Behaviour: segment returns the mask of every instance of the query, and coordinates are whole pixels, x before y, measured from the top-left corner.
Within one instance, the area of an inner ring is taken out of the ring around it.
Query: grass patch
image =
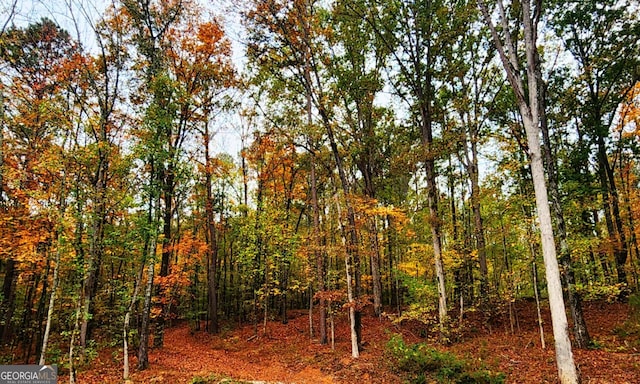
[[[403,373],[406,377],[409,383],[416,384],[430,383],[434,381],[445,384],[503,384],[506,376],[502,373],[495,373],[485,369],[476,369],[467,360],[461,359],[450,353],[439,351],[422,343],[411,345],[407,345],[399,335],[394,335],[387,344],[387,351],[393,362],[394,368]]]
[[[629,318],[621,325],[613,329],[613,333],[624,340],[626,344],[635,349],[640,345],[640,294],[636,293],[628,298],[629,310]]]

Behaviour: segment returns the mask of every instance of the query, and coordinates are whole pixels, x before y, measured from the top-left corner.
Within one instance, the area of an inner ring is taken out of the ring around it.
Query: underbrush
[[[225,376],[221,376],[216,374],[213,374],[206,377],[197,376],[193,377],[189,384],[247,384],[250,382],[242,381],[237,381],[233,379],[229,378]]]
[[[640,346],[640,292],[630,296],[628,300],[629,308],[629,317],[622,325],[617,327],[613,330],[615,334],[625,340],[625,344],[628,345],[635,350]]]
[[[503,384],[506,376],[502,373],[495,373],[482,367],[475,367],[469,362],[447,352],[441,352],[422,343],[407,345],[400,335],[394,335],[387,344],[387,352],[393,363],[393,367],[405,375],[409,383],[416,384],[423,384],[435,382],[446,384]]]

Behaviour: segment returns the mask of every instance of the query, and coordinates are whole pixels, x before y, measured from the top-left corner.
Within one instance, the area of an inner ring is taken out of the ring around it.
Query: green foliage
[[[387,344],[387,350],[394,362],[394,366],[400,371],[405,373],[410,383],[427,383],[435,380],[439,383],[487,383],[504,383],[505,375],[501,373],[494,373],[485,369],[476,369],[468,362],[458,358],[451,353],[439,351],[422,343],[411,345],[407,345],[399,335],[394,335]]]
[[[414,277],[403,271],[398,271],[398,276],[406,290],[404,299],[408,306],[395,321],[410,320],[416,320],[426,324],[436,325],[437,321],[435,314],[437,308],[438,298],[437,288],[434,282],[420,277]]]
[[[631,346],[635,349],[640,347],[640,293],[637,293],[628,297],[629,312],[629,317],[622,325],[614,329],[614,333],[619,337],[625,340],[625,345]]]
[[[596,282],[587,286],[580,285],[576,285],[576,291],[581,294],[583,299],[587,301],[604,300],[611,303],[617,301],[621,296],[623,292],[627,289],[627,285],[619,283],[615,284],[607,284],[600,282]]]
[[[640,293],[635,293],[637,294],[630,295],[628,300],[630,311],[630,319],[634,320],[636,322],[640,322]]]

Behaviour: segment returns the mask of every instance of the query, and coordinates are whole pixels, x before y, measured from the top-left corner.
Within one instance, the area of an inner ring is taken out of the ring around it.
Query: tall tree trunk
[[[350,325],[350,333],[352,356],[354,358],[359,358],[360,354],[358,328],[359,325],[356,313],[357,311],[357,303],[353,281],[353,263],[348,250],[349,249],[348,240],[344,228],[342,230],[343,236],[342,234],[343,245],[345,245],[347,249],[347,254],[345,257],[345,269],[346,273],[347,295],[348,306]],[[336,207],[338,210],[338,216],[341,217],[340,201],[336,200]]]
[[[432,115],[431,108],[431,96],[427,96],[425,101],[421,103],[420,111],[421,111],[422,130],[421,134],[425,157],[425,164],[430,225],[431,234],[438,291],[439,303],[438,307],[439,321],[441,336],[446,339],[447,306],[445,276],[442,258],[441,222],[438,216],[438,190],[436,178],[435,159],[435,154],[433,148]],[[430,75],[429,79],[426,83],[428,87],[431,87]],[[429,90],[425,91],[430,94]]]
[[[369,232],[370,254],[370,261],[372,274],[372,278],[374,307],[374,312],[377,317],[382,316],[382,283],[380,273],[380,254],[377,225],[375,215],[369,219]]]
[[[83,290],[84,304],[80,330],[80,340],[81,352],[84,357],[87,340],[90,336],[91,311],[93,306],[93,302],[97,291],[104,249],[104,235],[106,220],[106,201],[107,175],[108,163],[106,149],[100,147],[98,157],[98,162],[96,174],[93,180],[94,191],[93,196],[96,208],[93,213],[89,246],[89,263],[87,272],[85,276]],[[99,143],[108,146],[105,132]],[[100,124],[104,133],[107,129],[106,120]]]
[[[69,351],[68,355],[69,361],[69,384],[76,384],[75,354],[75,350],[76,338],[79,333],[80,327],[80,319],[82,311],[82,302],[83,301],[79,300],[75,312],[75,318],[73,330],[72,329],[69,345]]]
[[[46,354],[54,309],[55,297],[59,282],[59,266],[61,257],[62,237],[61,233],[58,233],[56,254],[54,262],[55,263],[53,277],[53,284],[49,301],[45,328],[43,336],[41,351],[40,352],[39,365],[45,365]]]
[[[10,257],[7,261],[5,266],[5,270],[2,293],[3,293],[0,309],[0,336],[4,344],[11,339],[13,329],[12,322],[15,306],[15,288],[17,277],[16,263],[13,258]]]
[[[478,128],[476,127],[477,123],[473,123],[474,125],[474,134],[472,134],[470,139],[471,155],[468,161],[468,173],[471,185],[471,202],[474,226],[474,234],[480,269],[480,291],[482,296],[486,298],[489,292],[488,275],[488,270],[484,229],[484,225],[481,210],[480,196],[478,155],[477,144],[477,134]]]
[[[358,250],[358,239],[355,214],[350,198],[350,187],[343,164],[342,157],[339,151],[332,122],[326,104],[325,96],[322,87],[323,82],[320,77],[319,69],[315,66],[312,45],[307,42],[302,71],[304,72],[304,79],[303,84],[308,96],[314,102],[320,116],[322,125],[328,138],[331,151],[339,177],[347,215],[347,225],[344,231],[346,254],[346,262],[347,279],[350,283],[353,279],[353,285],[348,283],[348,290],[352,290],[349,300],[351,317],[352,355],[355,358],[359,357],[359,346],[361,342],[361,312],[356,304],[360,294],[361,285],[360,258]],[[306,2],[300,9],[301,25],[304,41],[311,42],[312,38],[310,30],[309,19],[311,4]],[[339,208],[340,202],[337,202]]]
[[[355,212],[350,201],[350,188],[343,165],[341,156],[338,149],[332,125],[323,106],[320,106],[320,114],[323,120],[323,124],[328,136],[331,149],[338,172],[344,198],[344,202],[347,212],[347,227],[344,232],[346,252],[346,265],[348,296],[351,322],[352,350],[352,355],[355,359],[359,357],[359,346],[361,343],[361,312],[357,304],[360,294],[360,259],[358,249],[358,239],[356,225]],[[339,208],[340,202],[337,202]]]
[[[636,233],[636,226],[632,208],[631,196],[634,191],[630,188],[631,183],[629,179],[631,165],[623,166],[623,162],[621,158],[620,165],[620,172],[622,176],[621,178],[623,194],[623,200],[626,210],[630,236],[629,243],[630,250],[629,254],[631,258],[630,263],[632,267],[632,273],[636,291],[640,290],[636,265],[633,259],[633,254],[638,262],[640,251],[640,245],[639,245]]]
[[[539,332],[540,336],[541,346],[542,349],[546,349],[546,344],[544,336],[543,319],[542,321],[541,310],[539,295],[538,278],[537,264],[536,265],[535,256],[532,261],[532,267],[533,285],[536,304],[537,315]]]
[[[523,118],[527,135],[532,174],[536,199],[536,205],[541,234],[543,255],[545,263],[545,273],[548,286],[549,301],[552,318],[552,324],[555,343],[556,357],[560,382],[564,384],[578,383],[578,377],[573,357],[568,331],[568,327],[563,296],[550,212],[543,166],[538,135],[539,129],[535,116],[535,107],[532,106],[529,113],[525,107],[521,107],[521,113],[527,118]],[[530,90],[533,84],[529,84]]]
[[[614,256],[619,284],[628,284],[625,267],[627,259],[627,252],[628,248],[625,231],[622,221],[619,205],[619,196],[612,168],[607,157],[605,142],[601,134],[597,136],[597,155],[600,179],[602,188],[604,192],[605,209],[605,215],[609,214],[611,222],[607,222],[607,226],[614,245]]]
[[[123,324],[123,378],[125,381],[129,379],[129,373],[130,369],[129,362],[129,348],[128,343],[130,324],[130,317],[132,312],[133,312],[143,277],[145,268],[145,263],[144,259],[140,266],[140,270],[137,276],[133,293],[126,312]]]
[[[157,180],[155,174],[155,170],[152,160],[151,171],[151,176],[149,204],[147,219],[150,226],[150,232],[146,234],[145,257],[148,264],[147,271],[147,279],[142,316],[139,334],[140,336],[140,342],[138,352],[138,369],[143,370],[149,367],[148,351],[149,347],[152,300],[154,288],[154,277],[156,261],[156,252],[158,237],[158,229],[160,216],[159,201],[159,195],[153,180]]]
[[[155,263],[154,259],[155,255],[149,258],[147,273],[147,281],[145,293],[145,297],[140,328],[140,341],[138,353],[138,370],[143,370],[149,368],[149,360],[148,355],[150,332],[150,318],[152,303],[153,287]],[[153,245],[155,249],[155,240],[152,240],[150,246]]]
[[[210,141],[208,124],[206,124],[204,136],[205,156],[205,175],[206,201],[205,205],[207,221],[208,261],[208,310],[210,323],[208,329],[209,333],[216,334],[219,332],[218,323],[218,295],[217,282],[218,250],[217,237],[213,205],[212,187],[211,162],[209,148]]]
[[[543,155],[547,170],[550,197],[556,224],[556,229],[559,242],[561,273],[562,281],[565,287],[573,322],[574,338],[576,347],[583,349],[588,347],[590,343],[590,337],[584,317],[582,307],[582,302],[580,294],[575,288],[575,276],[571,259],[571,251],[569,246],[563,210],[561,200],[556,162],[552,150],[545,105],[546,99],[546,85],[543,81],[540,66],[541,68],[539,57],[536,53],[537,64],[536,69],[536,76],[540,90],[539,92],[540,124],[543,140]]]
[[[162,186],[162,198],[164,205],[162,214],[163,218],[163,232],[161,261],[159,275],[161,282],[157,288],[157,294],[160,299],[159,308],[159,314],[155,322],[155,329],[153,343],[154,347],[162,347],[164,343],[164,330],[168,316],[168,311],[169,305],[165,302],[170,299],[170,290],[163,279],[169,275],[169,266],[171,257],[173,253],[173,232],[172,228],[174,189],[174,166],[172,160],[169,160],[165,170],[165,175],[161,178]]]
[[[521,1],[521,9],[526,57],[526,72],[527,88],[523,84],[516,49],[512,40],[502,1],[497,2],[500,21],[505,28],[503,42],[491,18],[484,0],[477,0],[485,22],[490,28],[493,41],[497,49],[511,87],[514,91],[526,134],[537,209],[551,314],[559,379],[561,384],[577,384],[579,379],[574,360],[568,332],[568,323],[566,315],[550,210],[539,136],[540,131],[539,120],[539,89],[536,75],[537,59],[537,27],[543,4],[536,2],[532,13],[531,2],[527,0]]]
[[[316,263],[317,289],[321,294],[319,300],[319,321],[320,343],[327,344],[327,340],[326,301],[324,297],[326,272],[325,271],[325,255],[321,246],[320,231],[320,210],[318,201],[316,169],[316,158],[315,153],[312,149],[310,156],[311,156],[310,174],[311,184],[311,198],[313,221],[313,244]],[[311,106],[309,101],[308,107],[309,118],[311,114]]]
[[[87,340],[90,336],[90,324],[92,304],[94,298],[97,292],[97,287],[101,265],[101,255],[98,253],[93,253],[90,251],[89,265],[83,285],[83,312],[81,320],[79,340],[80,339],[81,354],[84,356]]]

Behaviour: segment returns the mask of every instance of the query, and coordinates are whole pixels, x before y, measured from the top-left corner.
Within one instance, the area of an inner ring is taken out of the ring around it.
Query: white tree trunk
[[[517,49],[510,37],[511,31],[503,27],[508,26],[502,0],[497,1],[498,18],[504,29],[504,39],[500,39],[500,33],[494,25],[484,0],[477,0],[485,22],[489,27],[493,41],[497,49],[509,82],[515,94],[523,124],[526,132],[531,171],[534,187],[537,213],[541,235],[541,240],[549,298],[559,380],[563,384],[577,384],[579,380],[572,353],[561,283],[544,171],[540,141],[539,113],[538,94],[539,90],[536,74],[536,66],[540,63],[536,60],[537,42],[537,25],[541,10],[541,1],[536,2],[533,16],[530,0],[522,0],[522,21],[526,59],[527,96],[526,95],[517,59]]]
[[[130,324],[130,316],[133,311],[142,280],[144,272],[145,266],[144,261],[140,267],[140,271],[136,280],[135,285],[134,291],[125,316],[123,326],[123,378],[125,381],[129,379],[130,366],[129,363],[128,343],[128,339]]]
[[[347,292],[349,307],[350,331],[351,338],[352,356],[354,358],[359,358],[359,350],[357,334],[356,328],[355,309],[356,304],[353,297],[352,278],[349,262],[349,255],[346,255],[345,258],[346,273],[347,285]]]
[[[527,135],[532,175],[534,186],[537,212],[540,230],[543,255],[551,315],[556,355],[556,360],[560,382],[564,384],[575,384],[579,382],[571,347],[571,343],[569,338],[568,325],[563,297],[555,243],[553,231],[543,165],[538,134],[539,130],[538,126],[533,124],[533,120],[537,123],[537,119],[524,119]],[[537,115],[537,111],[531,114]]]
[[[51,327],[51,323],[53,314],[53,310],[55,302],[56,291],[59,284],[59,267],[61,255],[61,237],[59,233],[58,237],[53,278],[53,285],[49,302],[45,329],[43,337],[40,359],[39,360],[39,365],[45,365],[46,358],[46,354]]]
[[[359,350],[356,319],[356,302],[354,298],[354,290],[352,284],[352,271],[349,251],[345,255],[345,268],[346,274],[347,296],[349,312],[350,330],[352,353],[352,358],[359,358]],[[335,198],[336,200],[336,207],[338,212],[338,216],[342,217],[340,203],[336,194]],[[346,246],[346,239],[344,233],[343,227],[339,219],[338,221],[341,228],[343,246]]]

